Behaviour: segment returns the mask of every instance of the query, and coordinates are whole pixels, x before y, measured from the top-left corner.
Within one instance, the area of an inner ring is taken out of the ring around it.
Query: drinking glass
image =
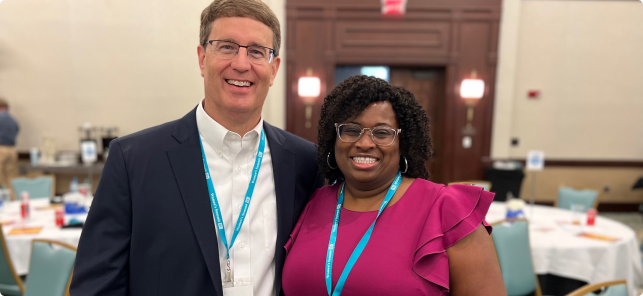
[[[582,215],[585,211],[586,210],[584,205],[582,204],[571,204],[572,218],[572,224],[575,225],[581,225],[582,217]]]

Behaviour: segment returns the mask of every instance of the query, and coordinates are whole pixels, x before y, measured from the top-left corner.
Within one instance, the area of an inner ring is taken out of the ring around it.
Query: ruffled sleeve
[[[495,194],[485,191],[480,187],[459,184],[442,188],[428,214],[423,230],[420,234],[414,258],[413,270],[424,279],[442,287],[442,291],[449,292],[449,264],[446,249],[452,246],[460,240],[477,229],[481,222],[491,234],[491,228],[484,219]]]

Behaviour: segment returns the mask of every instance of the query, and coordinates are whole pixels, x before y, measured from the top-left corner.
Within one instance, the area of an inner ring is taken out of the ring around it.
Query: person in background
[[[70,292],[72,296],[123,295],[279,295],[281,291],[281,275],[286,252],[283,247],[310,195],[325,182],[317,170],[315,145],[269,124],[261,118],[262,107],[279,68],[280,27],[278,19],[265,3],[255,0],[215,0],[201,14],[200,43],[197,48],[199,66],[204,81],[205,97],[196,107],[181,119],[113,140],[110,146],[109,154],[80,240]],[[145,112],[155,112],[152,107]]]
[[[19,126],[15,119],[10,115],[8,102],[4,99],[0,97],[0,186],[10,187],[10,179],[18,175],[18,155],[15,147],[17,135],[19,131]]]
[[[286,296],[425,295],[506,295],[499,265],[490,235],[491,227],[483,220],[493,199],[493,194],[474,186],[462,185],[445,186],[427,181],[429,174],[425,165],[431,153],[428,118],[412,94],[407,90],[392,86],[382,79],[366,76],[354,76],[341,83],[326,97],[322,108],[318,137],[318,164],[331,185],[317,190],[304,210],[286,246],[288,253],[283,276],[283,288]]]

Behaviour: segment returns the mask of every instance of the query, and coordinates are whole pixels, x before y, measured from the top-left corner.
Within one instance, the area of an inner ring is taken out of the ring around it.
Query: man
[[[8,113],[9,106],[6,100],[0,97],[0,184],[9,187],[10,179],[18,175],[18,168],[17,161],[18,157],[15,145],[17,134],[19,130],[19,126],[13,117]]]
[[[276,16],[263,2],[255,0],[216,0],[202,12],[198,56],[205,89],[205,99],[193,110],[181,119],[114,140],[80,241],[71,289],[71,296],[115,295],[278,295],[281,291],[281,275],[286,253],[284,246],[309,196],[323,184],[323,178],[317,174],[316,149],[313,144],[272,126],[261,119],[262,106],[279,68],[280,29]]]

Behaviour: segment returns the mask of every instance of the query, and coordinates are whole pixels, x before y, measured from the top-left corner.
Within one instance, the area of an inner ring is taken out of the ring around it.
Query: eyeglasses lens
[[[384,146],[389,145],[394,141],[396,136],[396,132],[394,129],[386,127],[375,127],[370,129],[364,128],[357,124],[342,124],[338,126],[338,133],[341,140],[347,142],[357,142],[363,135],[366,131],[364,130],[366,129],[370,130],[370,136],[375,144]]]
[[[238,53],[241,46],[237,44],[232,42],[220,41],[211,41],[212,49],[217,58],[222,59],[233,59]],[[272,51],[271,49],[259,46],[247,46],[247,55],[250,61],[255,64],[265,64],[269,63],[272,59]]]

